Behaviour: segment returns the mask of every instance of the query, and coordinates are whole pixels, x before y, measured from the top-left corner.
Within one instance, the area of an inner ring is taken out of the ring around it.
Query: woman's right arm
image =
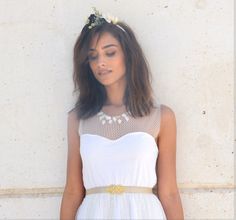
[[[68,113],[67,128],[68,145],[67,164],[67,170],[66,183],[63,194],[61,202],[60,215],[60,220],[75,220],[77,210],[82,202],[85,195],[85,190],[82,177],[82,162],[80,154],[80,140],[78,132],[79,121],[76,117],[76,112],[73,110]]]

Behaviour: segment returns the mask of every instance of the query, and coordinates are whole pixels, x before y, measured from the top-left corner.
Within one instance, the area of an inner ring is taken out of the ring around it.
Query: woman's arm
[[[76,117],[76,113],[72,110],[68,115],[67,134],[68,140],[68,144],[67,167],[67,172],[66,183],[61,203],[60,216],[60,220],[75,220],[76,212],[82,201],[85,195],[85,189],[83,184],[82,175],[82,162],[80,154],[80,141],[78,131],[78,127],[79,123]]]
[[[175,115],[171,108],[165,105],[161,105],[161,118],[160,131],[157,139],[157,143],[159,148],[159,152],[157,162],[157,195],[161,202],[163,206],[166,216],[168,220],[183,220],[184,218],[183,210],[179,193],[177,185],[176,174],[176,122]]]

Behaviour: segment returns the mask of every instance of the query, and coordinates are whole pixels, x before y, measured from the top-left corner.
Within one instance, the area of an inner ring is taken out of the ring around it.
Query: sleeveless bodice
[[[148,116],[133,118],[130,113],[126,111],[125,106],[118,107],[110,106],[104,106],[99,113],[87,119],[81,120],[79,124],[80,146],[80,151],[83,168],[82,172],[84,185],[86,189],[114,184],[132,186],[154,187],[157,181],[156,172],[156,162],[158,155],[158,147],[155,140],[159,132],[160,126],[160,116],[161,114],[160,105],[155,105]],[[86,196],[78,210],[77,219],[83,219],[82,217],[91,218],[91,219],[100,217],[112,219],[116,217],[118,218],[129,218],[133,217],[143,219],[152,218],[165,219],[165,215],[159,200],[155,194],[142,194],[128,193],[121,196],[112,195],[105,193],[99,194],[90,194]],[[118,211],[114,208],[104,211],[99,211],[101,207],[106,208],[112,205],[117,206],[117,209],[123,209],[123,211]],[[90,208],[95,209],[91,214]],[[134,211],[141,208],[142,211]],[[129,206],[124,208],[124,204]]]

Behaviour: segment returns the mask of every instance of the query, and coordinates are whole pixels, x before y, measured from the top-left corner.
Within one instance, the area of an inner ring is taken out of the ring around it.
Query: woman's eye
[[[89,54],[88,58],[91,62],[92,61],[96,59],[97,57],[98,56],[90,55]]]
[[[112,53],[107,53],[107,56],[111,57],[111,56],[115,55],[116,52],[110,52]]]

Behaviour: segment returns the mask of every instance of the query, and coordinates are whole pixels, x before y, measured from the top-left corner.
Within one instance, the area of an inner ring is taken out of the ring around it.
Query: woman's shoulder
[[[78,124],[80,119],[79,118],[77,112],[75,108],[72,108],[71,110],[67,112],[67,114],[68,122],[72,124]]]
[[[170,115],[168,116],[172,115],[175,115],[174,110],[169,106],[165,104],[161,103],[159,104],[161,112],[164,116],[164,113],[166,115]]]
[[[174,110],[169,106],[159,101],[155,100],[154,104],[154,108],[159,109],[160,113],[161,111],[162,116],[168,117],[172,117],[171,116],[173,117],[174,114],[175,116]]]
[[[169,125],[175,123],[176,119],[174,109],[169,106],[165,104],[161,103],[160,105],[161,119],[161,124],[163,125],[166,124],[164,125],[168,124]]]

